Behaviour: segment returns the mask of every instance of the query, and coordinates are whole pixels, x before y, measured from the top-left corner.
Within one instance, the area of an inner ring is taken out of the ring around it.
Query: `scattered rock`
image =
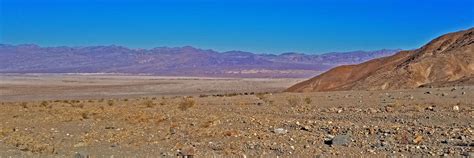
[[[366,111],[369,113],[377,113],[378,111],[377,110],[373,108],[370,108]]]
[[[273,130],[274,133],[279,134],[286,134],[288,131],[285,129],[281,128],[277,128]]]
[[[349,135],[338,135],[336,136],[335,136],[331,139],[325,141],[325,144],[333,146],[342,145],[349,145],[351,141],[351,139]],[[332,136],[328,136],[329,138]]]
[[[459,109],[460,111],[459,106],[453,106],[453,111],[459,111]]]
[[[308,126],[301,126],[301,130],[308,131],[310,131],[310,127]]]
[[[88,145],[87,144],[83,142],[81,142],[76,144],[73,146],[77,148],[79,147],[83,147]]]
[[[474,151],[469,151],[471,152],[464,152],[462,155],[468,158],[473,158],[474,156]]]
[[[193,157],[195,155],[196,149],[193,147],[188,147],[190,148],[185,148],[181,150],[179,150],[178,155],[178,156],[185,157]]]
[[[418,136],[417,135],[413,141],[414,144],[418,144],[422,142],[421,141],[423,140],[423,137],[419,135]]]
[[[86,153],[76,152],[76,155],[75,153],[74,158],[89,158],[89,155],[85,154]]]
[[[426,110],[433,111],[434,111],[434,110],[433,106],[430,106],[426,108]]]

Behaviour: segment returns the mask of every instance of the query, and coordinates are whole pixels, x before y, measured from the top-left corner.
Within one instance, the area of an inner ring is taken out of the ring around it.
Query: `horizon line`
[[[32,43],[13,44],[9,43],[0,43],[0,45],[15,46],[33,46],[41,48],[58,48],[62,47],[75,48],[101,47],[119,47],[131,50],[143,50],[150,51],[154,49],[160,49],[164,48],[171,49],[184,48],[188,47],[193,49],[205,51],[211,51],[219,53],[238,52],[242,52],[255,54],[270,55],[280,55],[292,53],[298,54],[309,55],[321,55],[335,53],[339,53],[362,52],[371,52],[387,50],[390,51],[404,51],[418,49],[418,48],[411,49],[391,48],[374,49],[368,50],[364,50],[358,49],[358,50],[336,51],[330,51],[314,53],[303,53],[295,51],[289,51],[277,53],[274,52],[270,53],[255,52],[251,51],[239,50],[224,50],[226,51],[217,50],[210,48],[203,48],[190,45],[174,46],[157,46],[149,48],[137,48],[121,45],[115,44],[93,45],[78,45],[74,46],[70,45],[43,45]]]

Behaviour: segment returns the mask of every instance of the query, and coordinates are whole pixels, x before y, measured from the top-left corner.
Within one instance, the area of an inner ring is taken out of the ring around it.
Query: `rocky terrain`
[[[474,157],[474,87],[462,87],[429,88],[389,91],[344,91],[317,93],[243,93],[182,96],[159,96],[69,100],[50,100],[1,102],[0,119],[0,157],[163,157],[189,156],[204,157],[228,157],[232,156],[249,157],[315,157],[386,157],[439,157]]]
[[[474,74],[474,28],[466,30],[447,34],[435,39],[419,49],[411,51],[402,51],[392,56],[371,60],[361,64],[355,65],[347,65],[334,68],[316,77],[290,87],[287,91],[292,92],[329,91],[340,90],[375,90],[416,88],[422,86],[435,85],[439,86],[448,85],[472,85],[472,78]]]
[[[280,55],[266,54],[256,54],[248,52],[236,51],[220,52],[195,48],[189,46],[172,48],[165,47],[161,47],[150,49],[131,49],[119,46],[62,47],[42,47],[35,45],[10,45],[0,44],[0,73],[104,73],[143,74],[165,76],[184,76],[207,77],[276,77],[280,78],[295,77],[309,77],[327,70],[335,66],[360,63],[375,58],[391,55],[400,50],[357,51],[338,53],[330,53],[319,55],[309,55],[297,53],[285,53]]]

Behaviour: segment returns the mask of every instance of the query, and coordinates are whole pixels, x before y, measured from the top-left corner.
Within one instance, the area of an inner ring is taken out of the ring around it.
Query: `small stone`
[[[464,152],[462,155],[467,157],[470,158],[474,157],[474,152]]]
[[[416,137],[413,141],[414,144],[418,144],[421,143],[421,142],[423,138],[422,136],[416,136]],[[419,147],[418,145],[417,147]]]
[[[335,136],[330,140],[325,141],[325,144],[330,145],[348,145],[351,141],[351,139],[349,135],[339,135]]]
[[[393,108],[389,106],[388,106],[385,108],[386,112],[390,112],[389,113],[394,111],[394,108]]]
[[[377,113],[378,111],[377,110],[373,108],[369,108],[368,111],[370,113]]]
[[[186,148],[181,150],[178,152],[178,156],[185,157],[191,157],[195,155],[196,151],[197,150],[193,147],[189,147],[191,148]]]
[[[376,154],[374,149],[367,149],[367,152],[374,154]]]
[[[434,111],[434,108],[431,106],[430,106],[425,109],[427,110]]]
[[[427,92],[424,93],[426,94],[432,94],[432,92],[431,91],[427,91]]]
[[[275,128],[273,132],[277,134],[286,134],[288,131],[286,129],[280,128],[276,128],[276,130]]]
[[[301,130],[307,131],[310,131],[310,127],[308,126],[303,126],[302,125]]]
[[[74,156],[74,158],[89,158],[89,155],[83,153],[77,152],[76,153]]]
[[[465,95],[467,93],[465,92],[461,92],[462,95]]]
[[[453,106],[453,111],[459,111],[460,110],[458,106]]]
[[[87,145],[86,143],[82,142],[78,143],[73,146],[77,148],[79,147],[83,147]]]

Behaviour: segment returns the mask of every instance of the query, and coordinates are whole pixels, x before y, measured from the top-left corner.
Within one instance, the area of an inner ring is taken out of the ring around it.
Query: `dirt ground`
[[[56,97],[54,85],[43,94],[40,87],[32,90],[5,88],[18,80],[2,80],[1,88],[9,90],[1,93],[0,128],[0,157],[28,157],[43,156],[66,157],[172,157],[180,156],[214,157],[349,157],[422,156],[474,157],[474,87],[467,86],[462,87],[429,88],[392,91],[353,91],[306,93],[277,93],[278,85],[258,92],[271,91],[273,93],[258,93],[252,92],[265,84],[246,85],[246,80],[233,80],[226,82],[211,80],[208,85],[230,84],[225,86],[242,88],[240,92],[212,91],[208,89],[201,89],[204,93],[195,91],[178,95],[159,95],[166,92],[148,91],[144,94],[139,93],[145,86],[137,89],[114,86],[119,88],[103,90],[114,94],[97,96],[93,93],[88,95],[81,95],[89,88],[72,89],[59,95],[58,99],[47,99]],[[78,99],[65,99],[71,95],[80,95]],[[97,83],[98,78],[86,84]],[[28,80],[19,82],[35,84]],[[119,83],[116,79],[107,83]],[[234,82],[243,82],[233,86]],[[15,86],[21,87],[19,83]]]
[[[50,99],[91,99],[132,97],[155,96],[166,96],[189,95],[250,92],[275,92],[280,91],[304,79],[290,79],[280,78],[274,79],[268,78],[215,78],[181,77],[140,76],[134,76],[94,74],[0,74],[0,101],[26,101]]]

